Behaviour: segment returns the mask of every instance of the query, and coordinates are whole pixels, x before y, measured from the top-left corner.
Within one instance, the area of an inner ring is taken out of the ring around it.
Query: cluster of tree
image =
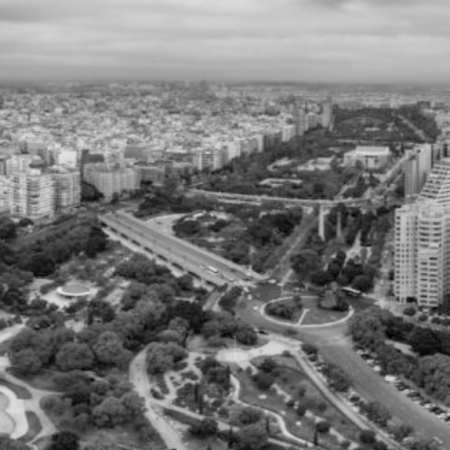
[[[254,345],[257,341],[257,334],[253,327],[228,312],[215,312],[213,313],[209,312],[206,320],[202,328],[202,334],[209,339],[216,337],[223,338],[234,338],[239,342],[245,345]]]
[[[432,116],[423,113],[418,105],[412,106],[402,106],[400,109],[400,115],[410,121],[411,123],[425,134],[426,138],[429,142],[434,142],[439,135],[440,131],[435,120]],[[421,140],[413,130],[409,130],[409,132],[407,136],[407,140],[412,141]]]
[[[238,300],[242,294],[242,288],[238,286],[234,286],[226,292],[222,296],[219,301],[219,306],[226,311],[232,312],[236,306]]]
[[[184,275],[178,278],[173,275],[169,269],[156,263],[145,256],[141,254],[134,254],[131,258],[116,267],[115,274],[122,277],[133,280],[142,285],[133,284],[132,291],[128,291],[127,307],[133,303],[133,299],[139,298],[139,293],[144,291],[145,287],[152,286],[152,289],[157,291],[161,299],[169,303],[174,300],[175,296],[180,294],[183,291],[194,291],[192,276]]]
[[[168,180],[162,188],[156,188],[146,195],[144,200],[139,206],[136,217],[149,217],[147,216],[170,212],[177,213],[187,213],[200,210],[205,210],[210,211],[217,208],[217,200],[203,196],[185,196],[181,191],[180,193],[172,180]]]
[[[17,226],[9,217],[5,216],[1,216],[0,219],[0,239],[6,240],[7,241],[11,240],[15,238],[17,233]]]
[[[418,105],[408,105],[396,109],[390,108],[381,108],[365,107],[353,110],[344,109],[339,107],[334,109],[335,121],[335,125],[333,131],[333,135],[342,139],[355,139],[359,141],[364,140],[392,143],[405,141],[416,142],[424,142],[424,139],[414,130],[414,126],[423,131],[426,136],[426,140],[433,142],[440,133],[434,118],[422,113]],[[407,121],[402,120],[401,116],[409,120],[413,124],[413,128]]]
[[[418,326],[407,321],[400,317],[396,317],[387,311],[382,311],[375,309],[368,314],[356,314],[349,323],[349,332],[355,342],[375,354],[383,372],[402,376],[410,380],[420,387],[424,388],[427,393],[443,403],[450,404],[450,385],[448,381],[450,372],[450,331],[440,331]],[[418,356],[403,353],[385,342],[387,338],[409,343]]]
[[[96,223],[88,222],[84,222],[77,225],[68,230],[64,230],[61,234],[47,234],[45,238],[39,239],[31,245],[21,249],[18,254],[18,261],[17,265],[19,269],[30,272],[39,277],[45,277],[54,273],[58,265],[67,261],[73,256],[83,252],[89,257],[94,258],[97,254],[105,249],[108,241],[107,237],[101,229]]]
[[[136,394],[130,384],[112,376],[105,378],[93,377],[81,372],[75,371],[57,377],[55,380],[58,386],[64,393],[61,397],[47,397],[43,403],[43,407],[59,419],[59,427],[64,428],[71,428],[84,432],[94,425],[100,428],[113,428],[119,425],[131,424],[144,433],[150,432],[144,413],[144,400]]]
[[[10,353],[14,370],[23,375],[35,374],[45,367],[54,366],[65,373],[75,370],[87,370],[100,367],[113,367],[126,368],[131,358],[131,353],[125,349],[121,336],[113,331],[104,331],[97,336],[92,336],[90,340],[84,342],[71,330],[61,325],[55,328],[48,328],[38,331],[31,329],[27,327],[12,339],[10,343]]]
[[[361,402],[361,412],[372,422],[383,428],[387,426],[388,422],[392,419],[392,415],[386,407],[379,402],[375,401],[369,402]]]
[[[286,320],[292,320],[296,312],[302,308],[302,302],[300,296],[292,297],[294,298],[268,303],[265,307],[265,311],[268,315]]]
[[[347,299],[347,295],[343,291],[339,289],[328,289],[321,293],[318,300],[318,306],[323,309],[337,311],[341,312],[348,311],[350,305]]]
[[[199,366],[204,378],[204,382],[208,385],[213,384],[219,387],[220,390],[223,395],[226,395],[229,391],[231,385],[230,376],[231,374],[230,367],[222,364],[212,357],[208,357],[200,361]]]
[[[323,373],[326,378],[329,386],[338,392],[343,392],[347,391],[350,387],[351,383],[350,379],[343,369],[336,365],[331,363],[325,363],[323,367]]]
[[[148,347],[146,356],[147,372],[152,375],[165,373],[165,372],[176,369],[177,363],[178,363],[187,357],[187,353],[185,349],[179,345],[173,342],[152,342]]]
[[[309,132],[305,135],[284,143],[278,141],[261,153],[254,153],[236,158],[228,165],[221,169],[212,173],[206,181],[204,187],[210,190],[245,194],[250,195],[263,195],[296,198],[333,198],[338,192],[343,183],[339,172],[333,168],[325,173],[313,171],[298,172],[298,166],[312,158],[334,156],[330,148],[340,144],[324,130],[316,130]],[[288,183],[275,187],[267,187],[259,183],[263,180],[271,177],[289,179],[301,177],[302,184]],[[274,166],[270,167],[273,163],[282,158],[293,159],[292,163],[285,166]]]
[[[251,264],[253,269],[258,272],[263,272],[269,268],[272,261],[271,257],[276,250],[293,231],[295,226],[301,224],[302,212],[300,208],[281,211],[269,211],[262,207],[252,207],[250,208],[241,208],[239,215],[241,217],[245,216],[246,227],[244,232],[238,237],[224,243],[223,248],[225,257],[236,263],[245,265]]]
[[[363,196],[366,191],[367,187],[366,183],[363,177],[359,177],[356,183],[344,191],[343,196],[345,198],[359,198]]]

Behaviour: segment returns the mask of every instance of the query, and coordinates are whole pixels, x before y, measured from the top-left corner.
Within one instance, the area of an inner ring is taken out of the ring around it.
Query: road
[[[127,236],[127,238],[151,250],[156,249],[165,259],[177,264],[183,269],[196,274],[201,278],[221,286],[226,283],[236,283],[245,284],[249,281],[258,281],[264,277],[257,273],[189,243],[172,235],[167,234],[163,231],[124,212],[111,213],[99,217],[100,222],[107,226],[111,230]],[[216,272],[208,269],[212,267]]]
[[[259,204],[271,201],[281,202],[286,206],[311,207],[320,206],[333,207],[339,204],[345,204],[348,206],[365,206],[370,202],[366,199],[354,198],[332,200],[314,199],[302,199],[292,198],[276,197],[256,195],[234,194],[223,192],[201,190],[195,189],[191,189],[187,195],[199,195],[212,197],[218,199],[244,203]]]
[[[290,260],[291,256],[303,246],[310,233],[313,229],[318,223],[318,216],[313,213],[306,215],[302,220],[301,225],[295,240],[291,246],[281,259],[277,266],[273,270],[271,274],[272,277],[277,277],[281,279],[288,278],[287,274],[291,272]]]
[[[146,417],[152,425],[154,429],[158,432],[165,443],[168,449],[185,450],[189,450],[181,438],[178,432],[162,414],[157,411],[152,403],[150,395],[150,384],[145,369],[145,361],[146,349],[144,349],[134,358],[130,366],[129,373],[129,377],[137,392],[144,400],[146,409],[145,414]]]

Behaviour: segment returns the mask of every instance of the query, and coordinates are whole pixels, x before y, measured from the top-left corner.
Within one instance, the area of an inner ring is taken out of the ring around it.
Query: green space
[[[26,411],[25,413],[29,428],[26,434],[19,439],[20,442],[28,443],[34,439],[42,430],[42,426],[39,418],[35,412],[31,411]]]
[[[261,273],[275,266],[286,250],[283,244],[300,224],[303,216],[302,209],[285,209],[283,205],[274,202],[261,206],[223,205],[220,210],[204,212],[185,216],[174,224],[173,229],[177,236],[226,258],[238,264],[245,265],[251,265],[254,270]]]
[[[4,377],[0,375],[0,385],[4,386],[11,390],[15,395],[17,398],[23,400],[27,400],[32,398],[32,396],[29,390],[22,386],[18,384],[12,382],[8,380]]]
[[[283,356],[274,357],[259,357],[252,360],[256,367],[261,368],[266,360],[273,360],[275,367],[269,372],[279,389],[272,387],[261,390],[247,371],[238,370],[235,374],[241,382],[241,399],[249,404],[267,409],[282,415],[290,431],[297,436],[312,441],[315,433],[315,418],[306,413],[308,411],[318,418],[328,421],[331,426],[348,439],[357,440],[358,432],[357,428],[329,403],[323,397],[312,382],[300,369],[292,358]],[[320,437],[320,442],[329,445],[333,448],[339,446],[336,438],[328,433]]]
[[[348,315],[349,311],[338,311],[331,309],[326,309],[319,307],[318,302],[318,298],[313,298],[309,296],[302,297],[303,308],[308,310],[302,321],[301,325],[317,325],[335,322],[344,318]]]

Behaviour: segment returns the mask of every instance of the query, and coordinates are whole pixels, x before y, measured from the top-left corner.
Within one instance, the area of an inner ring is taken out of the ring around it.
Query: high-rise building
[[[52,174],[43,173],[41,167],[31,164],[26,173],[14,173],[11,177],[11,214],[18,217],[27,217],[34,221],[39,221],[51,218],[55,213],[55,182]]]
[[[397,301],[403,303],[414,300],[420,305],[429,308],[435,308],[442,305],[449,306],[450,294],[450,158],[446,158],[435,164],[416,202],[402,207],[396,210],[395,225],[395,277],[394,290]]]
[[[405,197],[408,199],[412,199],[420,193],[434,165],[441,157],[440,147],[429,144],[421,144],[415,146],[411,149],[404,150],[407,157],[404,166],[404,183]]]
[[[55,198],[55,212],[58,214],[66,211],[79,205],[81,200],[81,187],[80,174],[77,169],[59,168],[53,168],[48,171],[52,176],[54,180]]]
[[[293,118],[294,125],[295,129],[295,135],[298,136],[303,136],[306,131],[307,131],[308,127],[307,117],[306,113],[304,109],[299,107],[296,105],[294,105]]]

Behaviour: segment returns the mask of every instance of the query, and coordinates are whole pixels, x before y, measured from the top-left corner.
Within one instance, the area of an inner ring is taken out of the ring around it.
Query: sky
[[[450,0],[74,0],[0,0],[0,80],[16,81],[113,79],[186,80],[232,80],[369,83],[445,83],[450,80]]]

